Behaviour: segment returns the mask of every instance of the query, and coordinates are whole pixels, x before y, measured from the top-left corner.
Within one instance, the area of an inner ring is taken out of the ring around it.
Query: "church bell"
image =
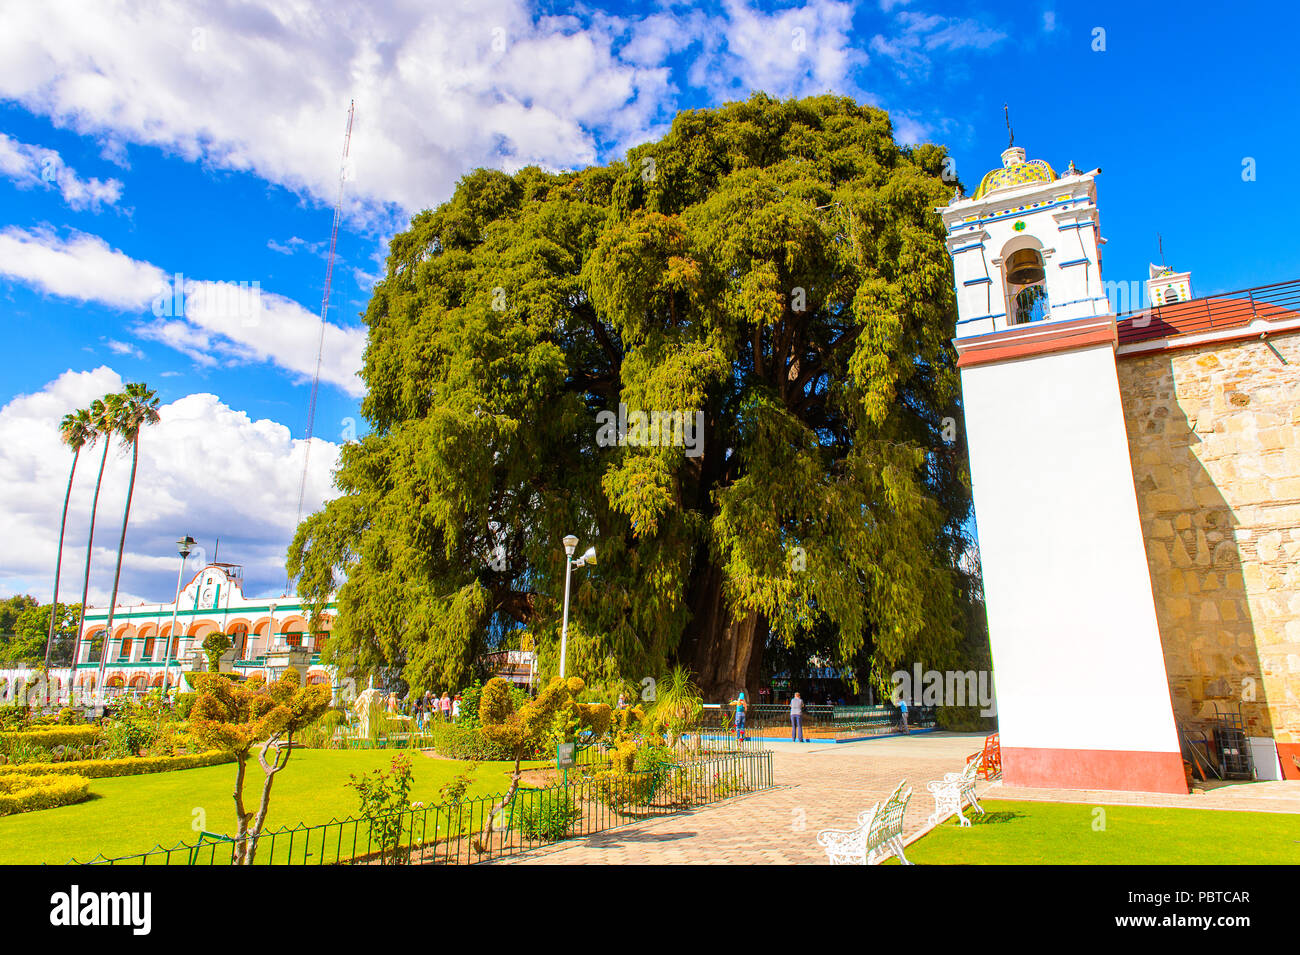
[[[1043,281],[1045,277],[1045,270],[1042,259],[1039,253],[1032,249],[1023,249],[1012,253],[1007,262],[1006,271],[1009,282],[1018,286],[1027,286]]]

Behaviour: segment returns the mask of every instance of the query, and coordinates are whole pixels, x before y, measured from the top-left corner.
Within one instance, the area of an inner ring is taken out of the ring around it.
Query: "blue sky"
[[[782,97],[834,90],[889,109],[901,140],[946,143],[969,191],[1007,145],[1001,105],[1009,102],[1018,146],[1056,166],[1102,167],[1099,192],[1107,280],[1144,280],[1161,232],[1168,263],[1191,272],[1199,295],[1300,277],[1300,247],[1288,230],[1298,202],[1289,174],[1298,143],[1294,49],[1300,18],[1293,4],[1170,4],[1162,11],[1140,4],[869,2],[562,5],[485,0],[468,4],[330,4],[319,18],[286,4],[179,3],[162,11],[129,3],[114,11],[70,3],[0,4],[7,31],[0,38],[0,306],[7,332],[0,398],[0,515],[12,530],[0,546],[0,595],[23,590],[48,599],[67,465],[52,427],[62,413],[127,380],[148,381],[164,402],[164,424],[144,437],[141,478],[150,490],[134,512],[123,586],[130,599],[166,599],[175,581],[171,541],[185,532],[247,566],[250,592],[283,590],[283,554],[294,523],[329,228],[349,99],[358,110],[311,458],[310,505],[324,499],[340,445],[359,421],[360,314],[382,269],[387,241],[414,212],[447,199],[458,177],[476,166],[570,168],[619,158],[628,146],[658,136],[679,109],[715,105],[758,88]],[[215,313],[159,317],[152,307],[158,284],[179,272],[195,283],[258,283],[262,296],[256,320]],[[112,454],[98,526],[92,601],[107,594],[126,464]],[[62,593],[79,590],[90,480],[75,489]]]

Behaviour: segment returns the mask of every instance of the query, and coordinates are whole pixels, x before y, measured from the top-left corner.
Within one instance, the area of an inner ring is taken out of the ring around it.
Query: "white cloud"
[[[117,354],[127,355],[139,359],[143,359],[146,357],[143,351],[137,347],[128,343],[106,338],[105,343],[109,350]]]
[[[663,72],[615,60],[610,33],[600,28],[584,30],[567,18],[536,18],[523,0],[485,0],[449,4],[345,2],[331,5],[327,17],[313,6],[282,0],[253,7],[211,3],[87,5],[71,0],[10,7],[0,39],[0,95],[85,135],[154,146],[222,168],[244,170],[332,203],[337,188],[340,151],[349,99],[357,101],[351,149],[355,175],[348,188],[353,209],[386,220],[397,210],[417,210],[445,198],[465,170],[485,163],[514,167],[535,163],[558,167],[593,161],[597,136],[618,136],[648,127],[658,112],[666,81]]]
[[[10,179],[22,190],[39,186],[58,189],[66,203],[74,209],[98,211],[101,205],[114,205],[121,196],[122,184],[118,179],[101,180],[97,178],[83,179],[70,167],[65,164],[57,151],[40,146],[23,143],[0,132],[0,174]]]
[[[327,250],[327,244],[324,240],[310,241],[294,235],[282,243],[270,238],[267,242],[267,249],[288,256],[292,256],[298,251],[302,250],[319,257],[324,258]]]
[[[692,83],[710,90],[716,96],[743,96],[756,89],[782,96],[799,96],[833,92],[860,95],[851,78],[854,71],[867,64],[867,55],[852,45],[853,4],[827,0],[813,0],[805,5],[768,13],[751,7],[741,0],[726,0],[724,21],[704,24],[705,53],[696,59],[690,74]]]
[[[165,276],[162,270],[146,263],[136,261],[118,250],[111,249],[103,239],[83,233],[73,233],[67,238],[61,238],[49,228],[39,228],[29,231],[11,225],[0,232],[0,274],[32,285],[47,293],[82,302],[96,301],[116,308],[131,309],[149,302]]]
[[[351,214],[363,216],[376,231],[392,231],[409,213],[445,200],[464,171],[479,166],[569,168],[597,161],[602,143],[625,147],[653,137],[672,116],[676,91],[663,58],[699,46],[691,82],[715,93],[742,94],[757,88],[779,95],[853,90],[850,73],[866,60],[851,44],[852,4],[819,0],[767,14],[744,0],[724,0],[720,12],[657,11],[646,16],[622,17],[584,11],[583,17],[538,15],[528,0],[480,0],[430,4],[421,0],[379,4],[348,0],[330,5],[328,17],[309,4],[278,0],[252,7],[209,2],[96,4],[50,0],[9,8],[0,42],[0,96],[103,143],[106,154],[120,157],[123,142],[155,146],[193,161],[249,172],[331,204],[337,192],[340,150],[349,100],[356,102],[347,197]]]
[[[236,283],[201,281],[170,275],[151,263],[134,260],[96,236],[73,232],[65,238],[48,229],[26,230],[13,226],[0,231],[0,275],[24,282],[47,293],[84,302],[95,302],[142,315],[135,332],[143,337],[171,346],[202,366],[270,361],[301,379],[313,378],[321,331],[319,316],[286,297],[261,290],[258,281]],[[320,376],[356,398],[365,392],[359,376],[365,344],[365,329],[325,324]]]
[[[244,564],[249,594],[284,589],[284,557],[294,529],[306,444],[277,421],[252,419],[211,394],[191,394],[160,407],[161,423],[144,430],[120,588],[136,602],[168,600],[173,596],[178,559],[172,543],[186,532],[199,540],[209,558],[219,537],[221,559]],[[0,538],[0,594],[31,593],[43,601],[50,600],[63,498],[72,456],[59,440],[57,425],[64,414],[124,385],[120,375],[106,366],[83,372],[68,371],[34,394],[17,396],[0,409],[0,508],[7,530]],[[109,451],[99,504],[92,569],[91,603],[108,603],[131,461],[114,442]],[[82,451],[69,510],[59,600],[80,601],[91,498],[103,446]],[[314,437],[304,507],[309,514],[335,493],[331,480],[341,446]]]
[[[900,75],[906,77],[910,74],[920,77],[927,75],[932,63],[931,54],[948,54],[961,50],[985,50],[1006,39],[1006,34],[972,19],[956,18],[903,10],[893,18],[899,31],[889,37],[879,34],[872,37],[869,46],[872,52],[895,61],[901,69]]]

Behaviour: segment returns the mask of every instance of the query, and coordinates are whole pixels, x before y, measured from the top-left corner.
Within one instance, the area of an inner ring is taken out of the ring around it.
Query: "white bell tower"
[[[941,212],[954,267],[958,309],[957,339],[972,481],[997,694],[1005,782],[1008,786],[1186,792],[1138,509],[1115,362],[1116,324],[1101,278],[1101,249],[1095,180],[1101,169],[1080,173],[1071,163],[1064,176],[1012,145],[970,198],[955,197]]]

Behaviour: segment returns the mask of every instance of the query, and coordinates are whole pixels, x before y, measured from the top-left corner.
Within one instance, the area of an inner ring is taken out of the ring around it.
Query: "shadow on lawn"
[[[989,825],[1006,823],[1025,816],[1024,812],[1012,810],[987,811],[982,814],[978,813],[967,813],[967,818],[971,819],[972,825]],[[959,824],[954,816],[952,822]]]

